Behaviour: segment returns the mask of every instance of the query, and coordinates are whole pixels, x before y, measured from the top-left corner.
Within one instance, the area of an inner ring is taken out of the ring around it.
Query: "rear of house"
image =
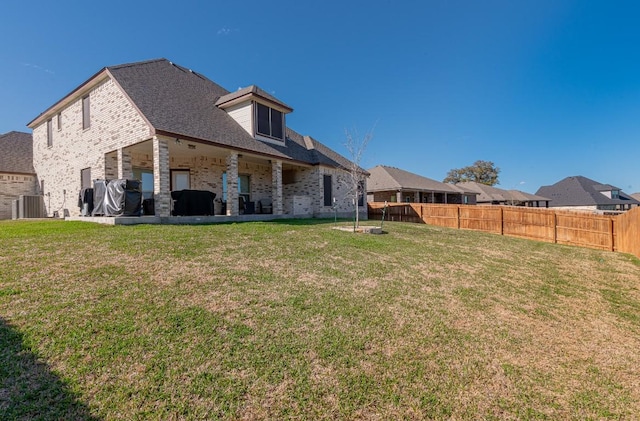
[[[350,161],[311,137],[301,135],[286,126],[286,115],[293,111],[291,107],[254,85],[231,93],[200,74],[164,59],[105,67],[28,124],[33,130],[33,165],[48,198],[47,214],[80,216],[79,196],[82,191],[93,187],[96,180],[141,180],[142,198],[152,199],[150,212],[161,217],[179,215],[174,191],[210,192],[215,199],[212,213],[232,216],[259,212],[286,216],[319,217],[333,215],[335,210],[344,216],[354,211],[353,193],[348,186]]]

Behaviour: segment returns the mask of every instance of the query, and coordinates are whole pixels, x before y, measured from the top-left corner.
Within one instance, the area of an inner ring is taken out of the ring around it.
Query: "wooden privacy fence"
[[[640,257],[640,208],[636,208],[618,216],[610,216],[587,213],[525,207],[452,205],[405,203],[388,204],[384,220],[393,221],[421,223],[452,228],[475,230],[548,242],[630,253]],[[384,203],[368,203],[369,220],[381,220]]]

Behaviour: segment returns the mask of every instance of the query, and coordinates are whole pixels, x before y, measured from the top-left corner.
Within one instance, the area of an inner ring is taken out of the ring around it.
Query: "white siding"
[[[229,115],[248,133],[253,137],[252,114],[252,104],[249,100],[247,102],[232,106],[226,110]]]

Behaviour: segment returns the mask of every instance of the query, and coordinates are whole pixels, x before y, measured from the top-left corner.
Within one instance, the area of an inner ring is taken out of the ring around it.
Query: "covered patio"
[[[153,200],[153,215],[146,214],[143,218],[149,223],[182,223],[173,218],[182,219],[188,217],[206,217],[208,222],[243,220],[261,220],[298,215],[303,216],[311,210],[296,205],[314,166],[276,159],[254,153],[224,148],[211,143],[190,139],[155,136],[150,139],[128,147],[115,150],[105,154],[104,171],[105,179],[133,179],[141,181],[143,198]],[[171,193],[182,190],[205,191],[215,194],[213,212],[205,212],[201,215],[190,212],[180,214],[176,207],[176,202]],[[123,217],[117,217],[121,223],[125,223]],[[196,223],[202,223],[203,219],[198,219]]]

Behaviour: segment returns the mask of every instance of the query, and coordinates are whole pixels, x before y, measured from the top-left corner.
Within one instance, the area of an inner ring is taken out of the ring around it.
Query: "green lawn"
[[[83,419],[87,420],[138,419],[497,419],[634,419],[640,412],[640,260],[627,255],[414,224],[385,223],[385,235],[353,234],[332,229],[332,220],[189,226],[111,226],[57,221],[0,223],[0,419]]]

